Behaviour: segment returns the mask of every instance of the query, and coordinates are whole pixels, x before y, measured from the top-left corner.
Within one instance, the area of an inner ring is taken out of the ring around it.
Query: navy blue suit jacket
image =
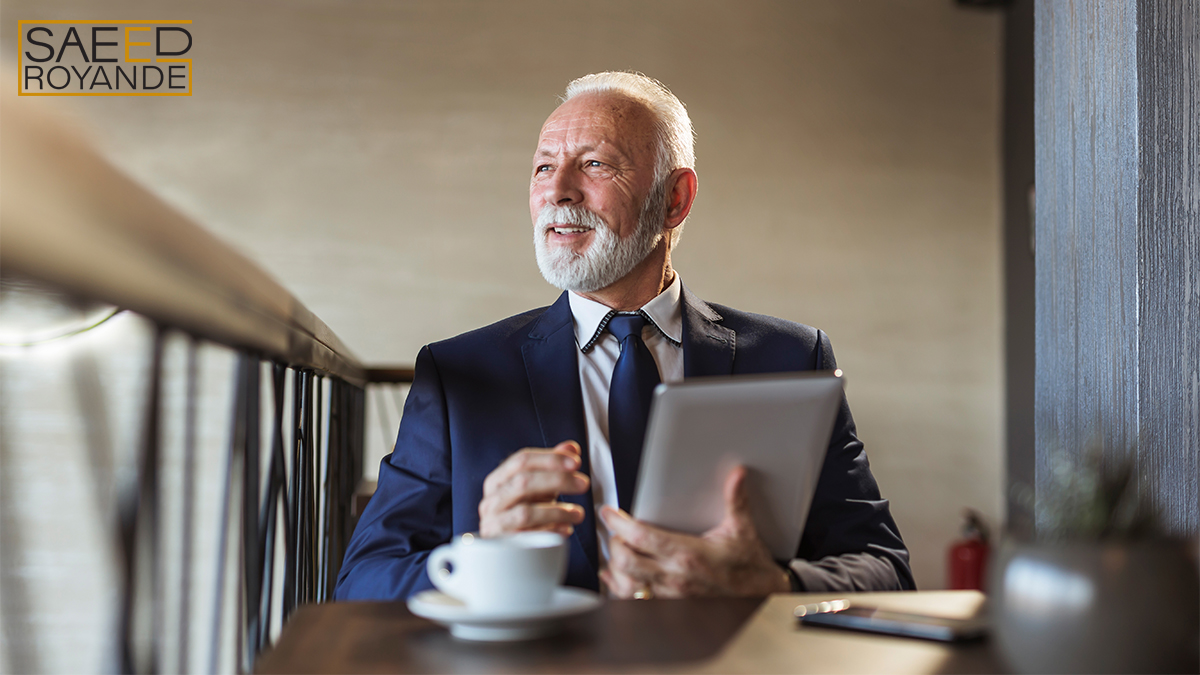
[[[460,533],[477,531],[484,478],[512,453],[525,447],[550,447],[569,439],[588,447],[572,317],[566,292],[552,306],[520,314],[484,328],[424,347],[418,355],[414,381],[407,399],[394,452],[382,461],[377,490],[358,522],[339,573],[336,599],[402,599],[431,587],[425,568],[429,551]],[[913,588],[907,550],[871,473],[847,405],[843,402],[796,558],[814,562],[792,565],[802,586],[814,590],[878,590],[882,587]],[[683,293],[684,377],[832,369],[837,367],[826,335],[812,327],[705,303],[685,289]],[[586,517],[571,536],[567,585],[598,588],[598,553],[591,493],[561,498],[582,505]],[[590,474],[585,451],[582,471]]]

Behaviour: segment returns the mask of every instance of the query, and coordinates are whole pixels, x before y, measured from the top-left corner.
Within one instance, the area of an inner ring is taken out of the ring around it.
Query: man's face
[[[545,122],[533,160],[533,172],[530,187],[530,206],[539,267],[549,282],[563,289],[585,292],[603,289],[626,275],[654,249],[662,235],[664,195],[651,194],[654,187],[655,150],[652,117],[642,105],[620,96],[604,94],[586,94],[564,103]]]

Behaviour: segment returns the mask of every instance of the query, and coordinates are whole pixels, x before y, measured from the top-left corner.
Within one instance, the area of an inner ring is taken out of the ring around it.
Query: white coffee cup
[[[566,574],[567,552],[565,537],[551,532],[525,532],[502,537],[484,539],[476,534],[465,534],[433,550],[427,561],[427,572],[434,585],[442,592],[465,603],[474,611],[483,613],[535,611],[549,606],[556,588],[562,584]]]

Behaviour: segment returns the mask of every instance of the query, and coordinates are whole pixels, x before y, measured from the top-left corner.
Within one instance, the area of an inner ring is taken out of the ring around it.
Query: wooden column
[[[1197,489],[1200,444],[1200,108],[1200,4],[1189,0],[1040,0],[1035,15],[1036,254],[1036,338],[1035,421],[1037,494],[1044,495],[1056,453],[1073,454],[1094,445],[1108,456],[1136,453],[1143,491],[1157,499],[1173,532],[1195,534],[1200,528],[1200,493]],[[1046,514],[1038,507],[1039,525]]]

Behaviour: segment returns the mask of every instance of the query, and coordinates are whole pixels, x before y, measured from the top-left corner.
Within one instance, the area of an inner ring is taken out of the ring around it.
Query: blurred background
[[[817,326],[829,334],[847,381],[850,403],[875,474],[910,550],[919,588],[944,587],[946,551],[968,506],[996,527],[1005,520],[1001,163],[1004,14],[946,0],[555,2],[320,0],[167,2],[6,0],[0,10],[0,58],[15,69],[17,19],[192,19],[194,94],[189,97],[72,97],[53,100],[109,160],[133,179],[264,268],[329,326],[362,362],[371,366],[409,366],[421,346],[553,301],[558,292],[543,281],[534,265],[527,197],[530,158],[540,127],[570,78],[602,70],[637,70],[663,81],[687,105],[696,129],[700,193],[674,262],[686,285],[704,299]],[[372,478],[396,431],[368,409],[365,472]],[[38,376],[28,354],[4,360],[9,393]],[[31,479],[56,479],[56,460],[34,456],[24,466]],[[6,419],[8,443],[46,431]],[[39,549],[51,560],[71,536]],[[56,499],[53,486],[28,499]]]

